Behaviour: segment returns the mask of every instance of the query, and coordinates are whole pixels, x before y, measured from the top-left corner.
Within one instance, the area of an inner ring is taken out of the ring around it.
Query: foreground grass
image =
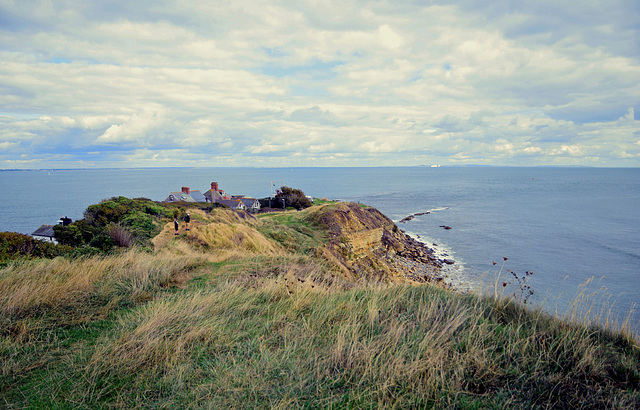
[[[20,338],[4,329],[1,345],[2,369],[0,401],[4,407],[85,407],[215,407],[219,408],[312,407],[536,407],[637,408],[640,403],[640,350],[624,335],[593,328],[566,324],[537,311],[526,310],[505,300],[457,294],[427,285],[419,286],[391,285],[340,290],[292,277],[245,281],[226,281],[159,294],[149,301],[130,303],[94,320],[32,329]],[[135,294],[133,287],[123,293]]]

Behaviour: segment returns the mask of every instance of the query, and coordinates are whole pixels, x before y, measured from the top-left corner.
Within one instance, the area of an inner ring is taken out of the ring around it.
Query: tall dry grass
[[[115,245],[119,247],[125,248],[129,248],[133,246],[136,242],[135,238],[131,232],[124,226],[120,224],[109,224],[106,229],[108,234],[113,240]]]
[[[326,407],[339,406],[390,407],[474,407],[492,405],[499,407],[609,407],[614,403],[625,409],[640,404],[638,364],[640,355],[630,344],[588,328],[567,325],[542,312],[523,308],[509,301],[468,295],[456,295],[428,286],[364,286],[347,291],[281,278],[265,280],[261,288],[249,288],[232,283],[191,295],[155,301],[123,316],[114,332],[101,340],[83,375],[93,385],[101,381],[102,389],[94,391],[92,400],[112,400],[117,393],[114,387],[125,381],[138,393],[154,389],[150,379],[164,387],[150,397],[152,406],[175,406],[191,402],[213,407]],[[119,397],[122,406],[132,398]]]
[[[201,263],[198,259],[190,257],[159,257],[134,250],[129,250],[115,256],[93,257],[73,260],[58,258],[10,265],[0,270],[0,314],[6,318],[17,318],[42,315],[63,315],[72,321],[84,313],[97,311],[103,306],[146,299],[154,289],[187,280],[184,276],[191,269]]]
[[[640,337],[636,332],[640,332],[640,323],[632,323],[631,319],[632,315],[631,309],[625,316],[613,313],[617,311],[616,306],[617,298],[608,291],[606,287],[596,282],[595,277],[591,277],[579,286],[577,293],[572,299],[565,313],[559,313],[556,307],[556,315],[569,323],[583,325],[589,327],[601,327],[612,333],[621,333],[627,338],[632,339],[635,337]],[[640,345],[640,341],[635,342]]]
[[[612,334],[616,334],[640,346],[640,323],[632,323],[631,319],[635,304],[630,309],[626,315],[621,315],[616,308],[617,297],[610,293],[602,283],[604,277],[597,281],[595,277],[591,277],[579,285],[575,295],[569,295],[565,292],[551,298],[539,299],[538,306],[554,307],[552,316],[565,323],[576,326],[601,328]],[[492,278],[490,272],[485,272],[485,282],[494,284],[490,287],[480,291],[491,296],[496,301],[502,304],[506,300],[517,305],[526,304],[530,296],[534,295],[534,288],[528,282],[533,272],[526,272],[520,275],[504,267],[508,258],[503,258],[503,262]],[[509,273],[505,278],[502,274],[505,269]],[[534,306],[533,310],[540,308]]]
[[[282,253],[282,249],[275,243],[267,239],[253,227],[247,224],[219,223],[215,222],[200,226],[187,233],[187,239],[207,249],[241,251],[252,253],[273,254]]]

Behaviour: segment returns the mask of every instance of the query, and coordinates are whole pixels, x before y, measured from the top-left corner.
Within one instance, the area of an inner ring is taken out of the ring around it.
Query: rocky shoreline
[[[354,277],[366,277],[379,280],[398,279],[416,282],[434,282],[450,287],[446,282],[446,266],[454,264],[453,260],[439,257],[436,250],[407,234],[392,221],[375,208],[365,208],[353,203],[344,203],[330,213],[324,214],[321,222],[329,229],[331,239],[327,247],[332,259],[337,262]]]

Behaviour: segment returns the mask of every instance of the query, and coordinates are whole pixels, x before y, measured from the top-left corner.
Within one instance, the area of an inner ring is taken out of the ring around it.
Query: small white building
[[[55,235],[53,225],[47,225],[43,224],[35,231],[30,235],[35,239],[50,243],[57,244],[57,240],[55,239]]]
[[[234,210],[246,210],[246,207],[241,200],[225,199],[221,199],[214,202],[219,203],[229,207],[230,208]]]
[[[260,211],[261,207],[259,200],[252,198],[244,197],[239,199],[244,205],[247,211],[255,213]]]

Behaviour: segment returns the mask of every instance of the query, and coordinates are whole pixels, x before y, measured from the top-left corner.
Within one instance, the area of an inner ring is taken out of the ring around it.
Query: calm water
[[[588,290],[602,292],[615,302],[613,312],[622,316],[632,311],[634,324],[640,322],[640,312],[633,308],[640,300],[640,169],[560,168],[297,168],[267,169],[246,168],[0,171],[0,230],[30,233],[44,223],[53,224],[61,215],[79,219],[87,206],[116,195],[161,200],[184,185],[205,191],[213,180],[229,193],[263,197],[270,193],[270,181],[303,189],[308,195],[360,202],[374,206],[396,221],[412,213],[432,211],[398,226],[428,243],[436,243],[438,250],[457,261],[448,275],[461,287],[477,287],[494,282],[497,270],[492,261],[500,262],[507,256],[506,267],[522,275],[527,270],[535,272],[529,282],[535,293],[533,301],[551,310],[564,308],[589,278],[595,278]],[[450,225],[453,229],[445,230],[439,225]]]

